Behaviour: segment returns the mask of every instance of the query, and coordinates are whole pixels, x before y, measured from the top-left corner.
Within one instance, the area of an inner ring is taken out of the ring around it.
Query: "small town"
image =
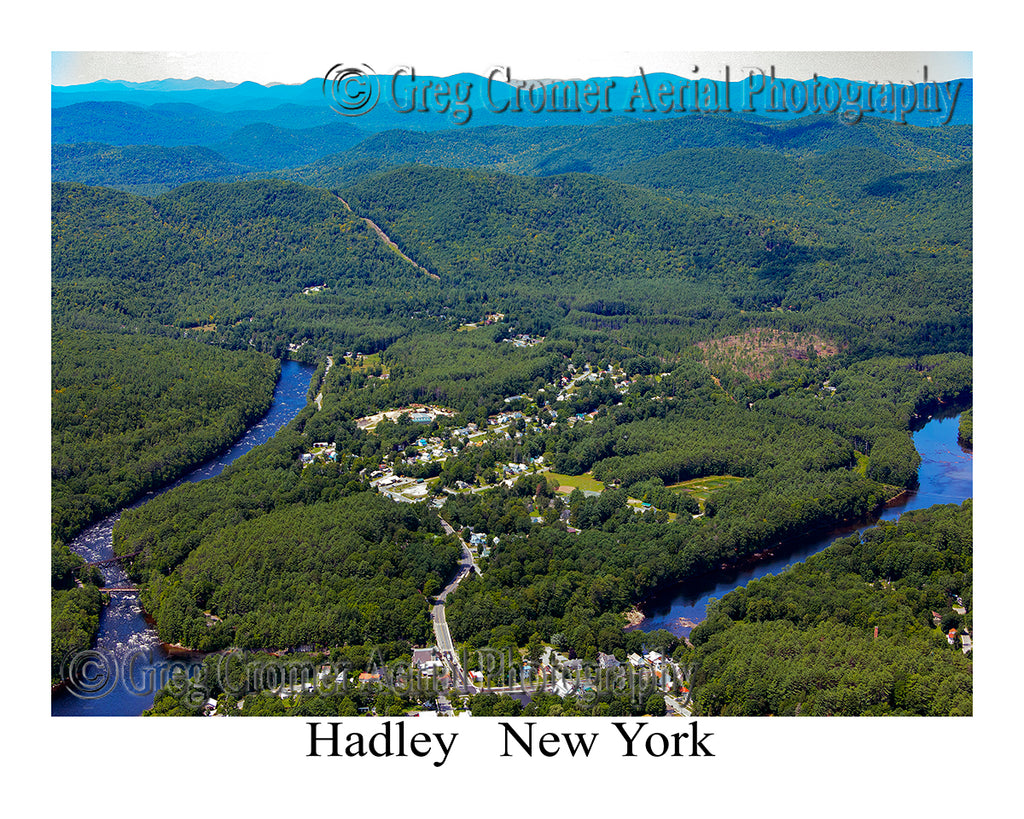
[[[658,651],[631,652],[622,659],[599,651],[595,662],[570,657],[551,646],[544,646],[536,663],[509,653],[491,651],[465,652],[459,657],[434,645],[412,650],[410,657],[367,671],[355,672],[323,662],[310,674],[305,667],[293,667],[261,692],[277,697],[290,707],[315,694],[342,694],[354,688],[374,688],[413,696],[420,703],[402,714],[411,717],[471,717],[470,699],[477,694],[504,695],[525,704],[542,691],[564,699],[589,700],[600,690],[656,692],[663,696],[668,716],[691,716],[685,670]],[[203,716],[227,716],[216,698],[206,699]],[[239,710],[244,709],[244,698],[233,704]],[[373,715],[371,707],[362,707],[362,714]]]

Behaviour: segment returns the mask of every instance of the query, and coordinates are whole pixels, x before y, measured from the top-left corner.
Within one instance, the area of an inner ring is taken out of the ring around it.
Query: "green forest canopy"
[[[949,646],[946,631],[971,625],[972,591],[972,504],[970,499],[959,506],[938,506],[902,515],[897,523],[887,523],[841,540],[780,575],[765,577],[729,593],[710,608],[707,619],[690,634],[696,646],[693,683],[698,713],[729,715],[799,714],[812,715],[970,715],[972,711],[972,660],[960,651],[960,637]],[[954,611],[958,598],[969,614],[962,616]]]
[[[911,421],[937,403],[969,404],[972,388],[971,194],[970,129],[843,128],[815,121],[780,128],[717,122],[714,147],[693,140],[709,126],[695,122],[579,131],[573,149],[589,145],[590,167],[568,166],[563,133],[535,143],[531,176],[514,176],[469,158],[471,143],[459,142],[457,168],[407,165],[412,136],[391,134],[395,155],[369,175],[340,169],[337,178],[304,177],[304,181],[193,182],[151,199],[62,181],[53,185],[53,310],[55,347],[78,338],[69,359],[93,385],[77,398],[108,407],[110,429],[141,436],[146,416],[117,397],[121,376],[93,377],[111,346],[127,359],[160,352],[161,396],[183,395],[177,357],[204,373],[234,372],[233,390],[217,392],[218,379],[195,382],[188,409],[170,403],[154,417],[230,428],[213,409],[232,397],[252,409],[277,365],[253,351],[314,362],[333,354],[322,411],[308,406],[288,428],[212,480],[176,490],[124,515],[114,534],[118,553],[142,552],[132,569],[163,638],[203,647],[354,643],[429,637],[426,595],[453,567],[455,543],[440,536],[435,516],[421,507],[393,509],[369,490],[368,475],[416,439],[417,431],[393,424],[372,435],[354,427],[359,416],[418,401],[443,403],[458,412],[449,427],[488,420],[514,394],[539,412],[552,403],[562,380],[583,368],[619,368],[631,381],[625,393],[608,378],[579,389],[560,409],[596,416],[586,423],[524,426],[522,437],[463,451],[427,478],[479,481],[499,463],[537,458],[570,475],[587,471],[610,487],[601,497],[562,499],[578,535],[559,522],[536,526],[525,506],[560,502],[527,484],[453,499],[444,510],[455,522],[503,536],[482,577],[464,583],[448,604],[454,634],[467,644],[522,645],[535,633],[559,636],[582,657],[623,648],[621,611],[654,590],[839,518],[862,515],[915,480],[918,461],[909,432]],[[96,434],[80,405],[55,403],[55,465],[73,484],[59,514],[69,531],[106,504],[136,490],[132,471],[83,454]],[[706,500],[700,519],[683,502],[665,498],[665,485],[713,473],[741,477]],[[755,343],[772,332],[803,340],[751,371]],[[333,443],[338,462],[303,469],[298,460],[314,440]],[[381,372],[370,373],[341,365],[346,351],[380,352]],[[698,343],[730,338],[748,346],[710,357]],[[637,515],[626,501],[632,494],[661,500],[660,510]],[[384,244],[365,219],[372,220],[433,279]],[[460,334],[456,329],[498,311],[500,323]],[[199,456],[204,447],[193,440],[170,447],[175,455]],[[518,332],[545,338],[533,347],[505,343]],[[148,476],[171,472],[179,462],[165,453]],[[102,477],[82,479],[85,461]],[[399,600],[385,618],[379,601]]]

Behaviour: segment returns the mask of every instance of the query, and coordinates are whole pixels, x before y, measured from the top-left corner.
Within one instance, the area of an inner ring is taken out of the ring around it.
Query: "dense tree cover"
[[[524,645],[534,630],[543,635],[563,634],[578,656],[594,658],[598,650],[609,653],[624,645],[622,611],[663,587],[710,570],[827,520],[863,515],[884,498],[873,483],[842,472],[813,484],[762,492],[752,499],[735,497],[714,516],[695,520],[686,515],[669,524],[659,522],[653,513],[637,514],[625,505],[625,494],[606,491],[592,510],[582,504],[575,521],[589,527],[573,535],[554,527],[523,527],[524,516],[511,501],[489,518],[467,516],[466,520],[486,520],[497,531],[506,531],[485,563],[483,577],[466,579],[447,600],[447,616],[454,636],[473,645]],[[478,515],[486,509],[471,510]]]
[[[83,143],[70,145],[54,145],[51,150],[52,177],[54,181],[72,182],[130,189],[136,186],[145,186],[145,190],[154,190],[154,186],[162,186],[163,191],[191,181],[226,180],[250,169],[229,161],[211,149],[195,146],[167,147],[142,145],[121,147],[94,143]]]
[[[251,520],[220,528],[200,540],[180,565],[166,575],[155,569],[148,572],[142,600],[165,640],[207,650],[235,645],[241,647],[315,645],[322,646],[406,639],[422,643],[431,635],[427,601],[422,591],[429,577],[449,577],[457,562],[458,546],[442,536],[436,521],[417,507],[397,505],[371,493],[357,493],[341,500],[278,509]],[[136,562],[136,573],[144,573],[151,562],[144,556]]]
[[[207,339],[241,349],[256,340],[280,357],[288,340],[302,340],[302,335],[279,323],[293,306],[298,318],[329,303],[332,314],[308,327],[313,340],[336,328],[348,328],[334,335],[340,344],[368,332],[391,341],[402,333],[402,325],[382,326],[392,300],[402,298],[401,289],[421,274],[386,246],[332,194],[292,184],[264,180],[231,184],[193,183],[154,199],[72,184],[54,184],[52,200],[53,313],[60,322],[116,330],[139,326],[152,332],[167,333],[173,328],[210,327]],[[302,294],[305,287],[327,283],[337,300]],[[389,289],[386,299],[377,302],[375,287],[385,282]],[[345,307],[355,316],[346,318]]]
[[[279,369],[278,362],[257,353],[234,353],[194,342],[90,332],[55,327],[51,342],[51,516],[52,556],[51,675],[59,679],[62,664],[72,653],[89,647],[98,630],[102,578],[96,569],[86,569],[84,559],[72,553],[65,543],[88,524],[177,477],[231,443],[269,408]]]
[[[134,138],[148,144],[127,144],[121,140],[130,137],[124,130],[104,132],[94,119],[81,129],[74,123],[67,128],[57,127],[65,138],[85,137],[87,133],[115,140],[112,144],[90,140],[52,145],[51,168],[53,181],[82,183],[128,189],[163,192],[174,186],[196,181],[240,179],[258,172],[303,165],[343,150],[359,141],[363,133],[348,123],[335,122],[304,129],[284,128],[268,122],[252,122],[232,131],[228,129],[211,129],[206,140],[183,144],[157,122],[151,131],[137,127],[147,119],[147,112],[127,105],[124,109],[133,116]],[[67,120],[77,113],[77,109],[55,112],[55,120]],[[199,136],[192,130],[192,139]]]
[[[89,101],[53,108],[51,112],[51,139],[54,144],[85,143],[101,143],[126,146],[137,145],[155,145],[172,146],[205,145],[228,138],[241,123],[234,124],[212,111],[192,107],[182,110],[168,109],[165,105],[157,108],[107,101]]]
[[[63,678],[63,665],[72,656],[91,647],[99,628],[99,617],[102,605],[101,593],[95,585],[88,584],[68,589],[51,589],[51,682],[56,683]]]
[[[913,195],[899,188],[874,196],[860,226],[842,231],[829,228],[846,220],[849,208],[829,199],[820,213],[795,196],[804,207],[789,218],[770,219],[751,205],[741,210],[720,201],[701,208],[668,196],[579,174],[533,179],[473,171],[410,167],[372,177],[344,190],[356,211],[368,213],[406,252],[449,282],[485,286],[529,332],[546,332],[557,325],[574,324],[630,341],[637,338],[685,345],[730,328],[765,324],[795,331],[819,328],[863,354],[866,350],[923,354],[951,350],[970,353],[970,172],[944,171],[921,175],[912,187],[927,192]],[[932,227],[919,236],[904,225],[926,223]],[[881,224],[872,208],[886,212]],[[924,221],[919,212],[936,213]]]
[[[972,708],[972,661],[955,646],[948,645],[945,630],[969,625],[972,600],[972,504],[969,499],[960,506],[939,506],[902,515],[897,523],[886,523],[838,542],[781,575],[764,577],[726,595],[709,609],[708,618],[690,633],[695,646],[693,684],[698,712],[708,714],[970,715]],[[969,614],[963,619],[951,609],[959,596]],[[933,612],[942,616],[936,625]]]
[[[912,359],[874,359],[843,366],[841,360],[794,363],[769,380],[760,383],[732,372],[715,383],[705,368],[686,361],[651,385],[630,392],[625,400],[603,409],[593,423],[560,428],[547,439],[547,457],[556,470],[577,474],[592,469],[599,480],[628,485],[655,477],[666,484],[711,474],[730,474],[747,477],[789,465],[802,471],[824,471],[852,465],[854,449],[872,455],[868,476],[879,482],[903,486],[914,483],[918,461],[909,432],[910,421],[940,400],[955,403],[970,399],[972,366],[968,357],[953,354]]]
[[[646,687],[639,687],[631,693],[624,693],[611,690],[593,690],[563,698],[553,693],[542,691],[533,692],[525,706],[515,697],[506,694],[484,693],[473,695],[468,702],[469,709],[474,717],[499,717],[520,716],[524,717],[549,716],[577,717],[584,716],[609,717],[637,717],[647,715],[664,716],[666,708],[664,698],[650,682]]]
[[[413,328],[437,331],[500,307],[522,332],[566,333],[578,327],[612,336],[634,348],[652,345],[672,354],[710,336],[753,326],[822,331],[847,343],[855,354],[970,351],[971,166],[949,164],[970,157],[969,133],[909,128],[868,139],[881,124],[841,130],[848,145],[821,142],[834,153],[750,154],[755,146],[711,155],[702,147],[626,178],[658,192],[578,173],[533,179],[490,173],[409,166],[360,181],[340,191],[359,216],[370,216],[418,263],[442,276],[434,282],[381,243],[365,224],[325,191],[263,180],[226,185],[192,184],[150,201],[66,185],[54,186],[54,304],[57,314],[82,326],[142,326],[167,333],[170,326],[215,325],[209,340],[239,348],[251,342],[280,356],[287,342],[309,341],[323,353],[334,343],[368,352],[383,349]],[[700,197],[677,180],[708,180]],[[300,293],[311,284],[328,284],[327,290],[312,296]],[[902,152],[882,148],[893,140],[916,149]],[[756,185],[777,190],[777,197],[763,201]],[[703,173],[708,162],[722,165],[717,174]],[[758,129],[738,121],[729,129]],[[101,274],[113,265],[112,281]]]
[[[95,333],[55,327],[51,341],[52,408],[51,413],[52,536],[65,541],[89,523],[177,477],[234,441],[269,408],[279,370],[278,362],[257,353],[233,353],[190,341],[176,341],[141,336]]]
[[[140,508],[125,510],[114,532],[114,547],[118,554],[130,554],[144,548],[144,554],[136,565],[136,572],[144,579],[150,572],[169,573],[200,543],[224,529],[278,510],[294,506],[300,508],[341,499],[369,488],[360,472],[380,461],[382,440],[338,419],[326,427],[312,424],[326,415],[310,405],[268,442],[250,451],[225,468],[219,476],[202,482],[185,484],[153,499]],[[298,458],[314,441],[326,439],[334,444],[341,455],[336,463],[322,463],[303,469]],[[422,427],[408,427],[408,435],[422,434]],[[388,447],[390,441],[408,438],[383,438]],[[329,377],[342,367],[334,367]]]
[[[53,590],[64,590],[71,589],[75,584],[75,580],[93,580],[95,575],[86,568],[84,559],[78,555],[74,554],[67,545],[59,540],[54,540],[51,551],[51,586]]]
[[[304,253],[279,253],[271,266],[324,279],[356,264],[365,280],[334,281],[333,293],[270,308],[235,269],[229,299],[212,294],[182,316],[165,316],[168,300],[146,300],[151,287],[103,289],[94,279],[60,291],[76,321],[108,327],[160,313],[164,324],[216,321],[218,342],[240,347],[251,339],[278,355],[288,340],[381,349],[400,335],[414,315],[478,318],[460,309],[482,291],[515,311],[523,329],[545,329],[566,321],[635,339],[638,335],[674,346],[714,334],[737,309],[768,314],[771,323],[792,329],[825,327],[863,349],[919,353],[955,349],[970,353],[971,127],[919,128],[870,119],[849,127],[825,115],[784,123],[720,116],[686,116],[654,122],[608,121],[590,125],[520,128],[506,125],[423,134],[397,130],[377,135],[294,177],[311,184],[341,189],[383,225],[418,262],[444,266],[448,279],[437,287],[361,288],[395,272],[396,258],[373,259],[363,250],[325,266]],[[360,136],[349,124],[334,122],[306,132],[280,128],[267,113],[262,124],[212,112],[199,121],[114,103],[91,103],[99,120],[82,119],[87,109],[77,105],[55,111],[55,130],[119,123],[104,140],[123,145],[125,122],[144,131],[131,141],[174,146],[215,144],[226,156],[258,168],[302,160],[316,141],[341,147]],[[75,164],[74,179],[120,184],[147,182],[136,173],[139,151],[167,150],[144,145],[121,148],[58,145],[57,155]],[[502,175],[489,172],[486,186],[469,185],[463,172],[408,181],[406,172],[358,182],[368,174],[413,162],[554,177],[551,185],[524,181],[528,192],[512,191]],[[223,262],[262,261],[268,249],[296,251],[301,245],[266,239],[264,224],[230,235],[232,243],[257,241],[257,255],[239,246]],[[189,231],[171,267],[185,263],[195,296],[195,277],[219,273]],[[604,174],[662,192],[655,199],[609,187],[592,196],[596,183],[556,175],[581,171]],[[147,251],[148,235],[132,235],[130,254],[167,268],[162,245]],[[186,178],[151,157],[144,164],[164,183]],[[407,208],[410,184],[419,192],[413,209],[398,220],[382,218],[397,207]],[[764,240],[762,259],[743,250],[751,238]],[[665,196],[707,209],[665,207]],[[167,128],[193,134],[192,142],[166,137]],[[637,210],[660,215],[658,226],[638,217]],[[190,163],[189,173],[208,174],[207,163]]]
[[[510,408],[558,411],[553,429],[534,425],[431,465],[395,464],[396,471],[447,485],[496,481],[498,464],[538,458],[561,473],[590,473],[607,487],[600,497],[555,497],[545,478],[532,475],[513,486],[451,497],[443,511],[452,523],[501,538],[482,565],[449,599],[448,616],[455,637],[469,646],[512,647],[551,637],[581,657],[623,651],[640,638],[623,631],[623,611],[657,590],[830,522],[863,516],[915,478],[918,461],[909,432],[913,420],[940,402],[962,404],[971,400],[971,172],[970,129],[916,129],[872,121],[860,130],[817,119],[783,125],[695,116],[674,122],[567,130],[481,129],[460,135],[381,135],[377,154],[350,152],[360,173],[338,160],[315,171],[334,192],[282,181],[189,184],[151,199],[73,184],[53,186],[53,314],[58,327],[202,338],[207,346],[293,355],[336,364],[310,386],[324,389],[323,409],[308,406],[288,428],[210,481],[181,487],[123,515],[114,535],[118,554],[142,553],[131,568],[163,639],[203,648],[332,645],[429,639],[426,596],[452,573],[458,551],[425,505],[394,505],[370,491],[369,475],[424,435],[441,434]],[[743,370],[743,356],[708,359],[697,343],[761,330],[824,340],[839,354],[778,355],[757,379]],[[457,414],[429,425],[383,422],[371,434],[355,427],[356,418],[415,402],[443,404]],[[670,484],[717,473],[742,478],[713,493],[702,509]],[[301,467],[313,440],[334,444],[338,462]],[[558,385],[585,366],[602,374],[555,402]],[[409,160],[493,167],[487,171],[414,166],[364,175]],[[372,218],[430,277],[384,244],[362,217]],[[278,713],[282,701],[253,692],[249,713]],[[506,315],[498,324],[462,332],[456,329],[496,311]],[[76,568],[59,552],[53,572],[66,587]],[[380,353],[373,368],[346,363],[345,352]],[[93,403],[116,402],[116,383],[100,382]],[[536,347],[504,343],[515,332],[546,336]],[[157,709],[172,713],[184,704],[163,697]],[[612,378],[609,366],[629,377],[627,388]],[[638,514],[630,497],[656,507]],[[103,345],[135,344],[122,334]],[[516,178],[493,168],[537,174]]]
[[[258,122],[247,125],[232,133],[229,139],[214,144],[212,148],[229,160],[263,171],[308,164],[320,158],[343,151],[360,141],[365,134],[349,122],[335,120],[315,127],[298,129],[279,126],[271,123]]]
[[[758,152],[768,157],[819,156],[851,148],[869,148],[889,160],[884,167],[902,166],[931,168],[972,159],[971,126],[920,128],[879,120],[865,120],[850,128],[832,116],[820,115],[787,122],[771,122],[762,119],[689,114],[652,123],[610,119],[590,125],[561,125],[533,127],[502,125],[429,132],[389,131],[369,137],[341,154],[322,159],[308,167],[288,172],[291,178],[328,188],[348,184],[363,175],[414,162],[448,168],[478,168],[518,174],[551,176],[572,171],[607,175],[628,174],[639,163],[655,162],[676,152],[706,150],[728,155],[730,151]]]
[[[670,198],[589,175],[574,174],[537,179],[471,171],[412,166],[372,177],[345,190],[350,205],[387,227],[391,236],[446,281],[502,284],[502,279],[529,284],[532,289],[544,283],[571,292],[598,292],[598,288],[579,288],[581,278],[594,279],[602,288],[625,274],[638,279],[665,278],[708,286],[742,282],[749,273],[776,260],[788,238],[751,219],[739,219],[687,206]]]
[[[636,163],[613,173],[611,178],[680,195],[688,200],[745,212],[762,212],[799,221],[815,232],[833,239],[855,240],[858,233],[874,234],[896,229],[895,243],[906,245],[910,241],[951,243],[971,247],[970,222],[962,220],[962,212],[971,210],[972,176],[970,163],[947,158],[945,163],[900,162],[874,147],[856,145],[821,154],[783,155],[740,149],[686,149]],[[917,216],[913,225],[903,222],[909,212]]]
[[[98,586],[102,584],[102,577],[97,569],[86,567],[84,558],[73,553],[65,543],[58,540],[53,543],[51,553],[51,684],[57,684],[63,677],[65,663],[76,653],[89,648],[97,636],[99,625],[99,615],[102,602]]]
[[[973,448],[973,414],[972,409],[968,409],[961,414],[959,425],[958,437],[961,443],[968,448]]]
[[[945,162],[970,160],[970,126],[927,128],[901,126],[884,119],[867,119],[851,127],[826,114],[785,122],[746,117],[691,115],[644,122],[623,118],[598,119],[590,116],[568,125],[564,114],[552,125],[544,115],[530,115],[528,126],[510,125],[510,115],[500,116],[496,125],[425,132],[406,130],[408,119],[398,114],[386,130],[369,136],[325,107],[282,106],[274,109],[225,112],[198,106],[141,106],[126,102],[92,101],[55,107],[52,112],[52,142],[67,151],[84,144],[103,144],[107,149],[103,163],[111,175],[97,183],[110,185],[127,174],[120,161],[131,167],[138,185],[156,181],[164,169],[157,163],[149,176],[136,157],[137,151],[157,147],[202,147],[218,153],[218,162],[232,161],[245,169],[277,170],[305,183],[334,188],[365,174],[412,162],[448,167],[477,167],[526,175],[550,175],[567,172],[615,173],[681,150],[743,150],[785,156],[820,155],[850,147],[867,147],[906,166],[936,167]],[[54,180],[72,181],[61,173],[66,166],[54,161]],[[419,126],[429,123],[422,113],[416,117]]]
[[[375,397],[376,403],[387,402],[397,406],[413,401],[438,403],[475,414],[479,408],[496,412],[500,405],[495,399],[523,393],[539,378],[548,383],[562,366],[561,356],[549,350],[537,349],[521,350],[506,344],[497,343],[493,333],[478,332],[473,334],[462,334],[454,339],[433,334],[412,335],[397,341],[382,356],[390,371],[389,381],[376,389],[384,394]]]

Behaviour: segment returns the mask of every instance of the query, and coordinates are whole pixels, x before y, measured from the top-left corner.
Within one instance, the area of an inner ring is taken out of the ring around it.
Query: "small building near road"
[[[424,648],[414,648],[412,654],[412,667],[417,669],[425,676],[433,676],[435,673],[444,672],[444,664],[440,657],[440,654],[436,646]]]

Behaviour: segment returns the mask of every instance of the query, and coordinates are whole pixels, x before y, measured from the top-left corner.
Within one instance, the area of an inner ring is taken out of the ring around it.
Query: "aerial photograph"
[[[771,730],[812,757],[822,737],[910,735],[912,752],[975,721],[975,600],[973,418],[975,383],[974,54],[970,51],[628,51],[598,60],[530,62],[479,50],[431,61],[420,52],[360,51],[351,43],[286,64],[256,52],[51,50],[49,98],[49,309],[50,721],[46,730],[75,737],[199,735],[206,755],[247,753],[236,737],[268,736],[308,771],[448,774],[480,757],[510,774],[557,762],[669,777],[771,757]],[[979,620],[981,655],[996,646]]]

